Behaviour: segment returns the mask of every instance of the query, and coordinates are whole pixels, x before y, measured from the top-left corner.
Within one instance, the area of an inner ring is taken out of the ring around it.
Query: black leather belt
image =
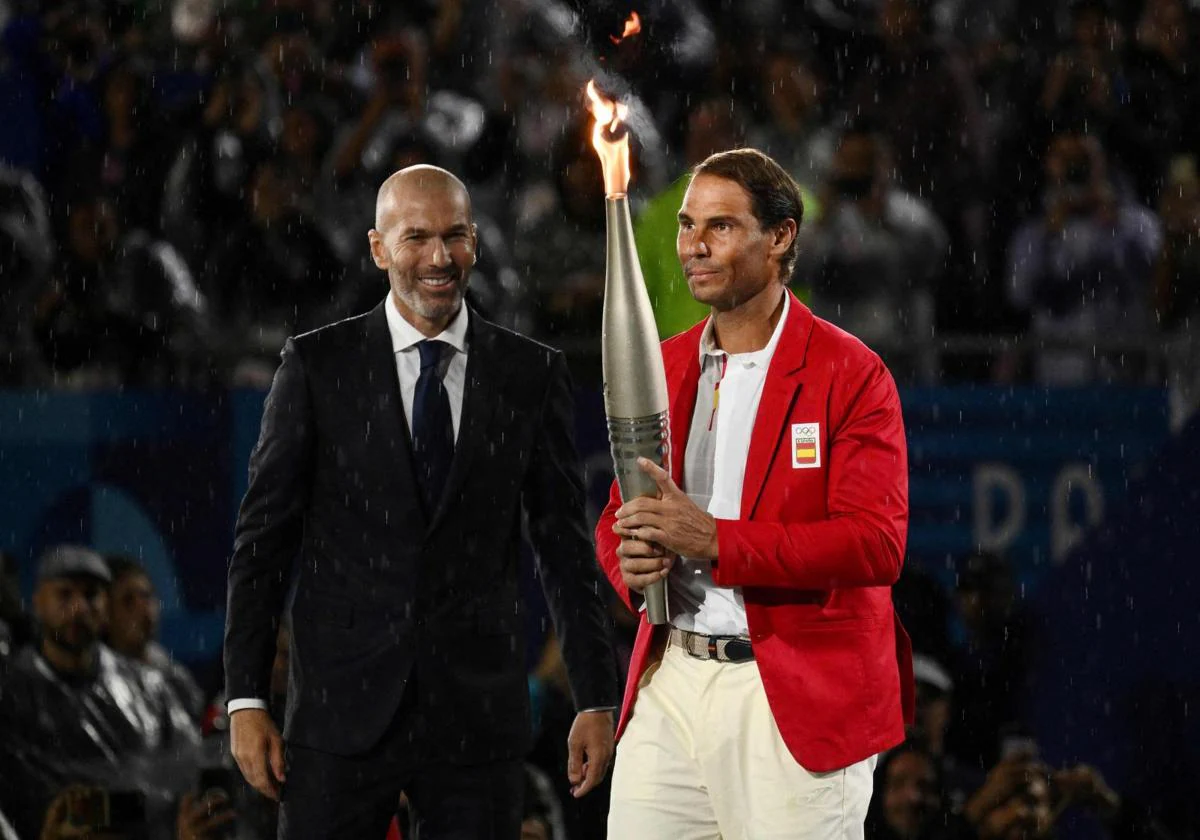
[[[669,644],[680,646],[685,652],[696,658],[736,663],[754,660],[754,653],[750,640],[742,636],[713,636],[691,632],[672,627],[669,636]]]

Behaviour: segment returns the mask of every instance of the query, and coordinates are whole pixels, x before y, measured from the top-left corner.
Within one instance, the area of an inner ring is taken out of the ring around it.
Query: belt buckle
[[[719,639],[715,636],[707,636],[707,648],[708,658],[712,660],[716,660],[720,661],[720,656],[718,648]]]

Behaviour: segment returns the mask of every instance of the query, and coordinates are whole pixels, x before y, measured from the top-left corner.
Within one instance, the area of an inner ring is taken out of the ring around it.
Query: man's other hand
[[[242,709],[230,714],[232,753],[246,781],[255,789],[272,800],[278,801],[280,785],[285,781],[283,742],[277,728],[265,709]]]
[[[574,798],[582,797],[597,786],[605,777],[614,754],[614,724],[612,711],[595,711],[578,713],[568,736],[568,778]]]

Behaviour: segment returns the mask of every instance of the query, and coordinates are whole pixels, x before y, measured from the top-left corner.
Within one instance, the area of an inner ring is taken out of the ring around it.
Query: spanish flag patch
[[[794,469],[811,468],[817,468],[821,466],[820,453],[820,423],[807,423],[793,424],[791,437],[792,463]]]

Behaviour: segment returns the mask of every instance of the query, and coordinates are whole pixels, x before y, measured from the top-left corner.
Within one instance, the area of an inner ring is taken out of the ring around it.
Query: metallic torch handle
[[[627,195],[621,194],[606,197],[607,247],[606,281],[602,336],[602,356],[604,376],[604,397],[614,468],[623,500],[657,495],[657,485],[636,466],[638,456],[648,457],[669,471],[668,391],[656,324],[638,260]],[[661,581],[644,589],[648,620],[653,624],[667,623],[666,582]]]
[[[669,428],[667,411],[649,417],[630,419],[609,417],[608,425],[611,449],[616,477],[623,501],[642,496],[658,496],[657,484],[637,466],[638,457],[645,457],[668,470]],[[651,624],[665,624],[668,619],[666,604],[666,580],[661,580],[647,586],[643,591],[648,619]]]

